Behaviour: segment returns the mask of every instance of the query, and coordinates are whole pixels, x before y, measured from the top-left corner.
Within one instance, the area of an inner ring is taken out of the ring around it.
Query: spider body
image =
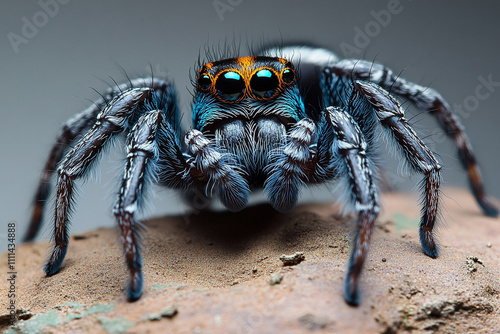
[[[296,204],[301,187],[311,184],[340,180],[344,181],[348,201],[358,216],[357,229],[345,281],[345,301],[353,306],[359,303],[359,279],[368,248],[373,227],[379,211],[375,151],[379,133],[385,132],[398,148],[411,171],[422,174],[422,216],[420,224],[420,240],[425,254],[433,258],[438,257],[438,248],[432,231],[438,220],[439,204],[440,165],[431,152],[406,121],[402,108],[391,94],[402,96],[436,117],[445,131],[455,143],[468,174],[474,195],[485,213],[491,216],[498,216],[498,210],[486,199],[481,178],[469,141],[445,100],[435,91],[403,80],[381,65],[361,60],[341,60],[328,50],[303,45],[268,49],[256,56],[231,58],[209,62],[200,67],[196,81],[192,114],[193,126],[184,135],[179,123],[180,118],[173,87],[168,81],[151,78],[137,79],[110,89],[102,99],[67,122],[61,131],[45,166],[35,199],[31,223],[26,240],[32,240],[39,229],[53,171],[57,168],[56,202],[54,216],[54,247],[44,269],[48,276],[59,270],[67,251],[69,215],[72,208],[74,183],[91,169],[102,151],[117,134],[126,133],[127,155],[124,172],[114,212],[119,228],[130,279],[126,291],[128,301],[136,300],[141,297],[143,282],[138,226],[135,216],[150,183],[155,182],[171,188],[201,192],[209,198],[217,196],[230,211],[238,211],[246,207],[250,191],[262,187],[274,209],[283,212],[291,210]]]

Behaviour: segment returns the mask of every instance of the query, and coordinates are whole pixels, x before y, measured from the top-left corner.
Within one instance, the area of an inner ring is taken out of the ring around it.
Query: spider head
[[[205,64],[198,73],[193,111],[194,127],[203,131],[210,131],[221,123],[236,119],[251,120],[261,117],[277,116],[285,124],[294,123],[299,120],[304,112],[302,100],[298,89],[295,71],[292,63],[284,58],[257,56],[247,57],[231,58]]]

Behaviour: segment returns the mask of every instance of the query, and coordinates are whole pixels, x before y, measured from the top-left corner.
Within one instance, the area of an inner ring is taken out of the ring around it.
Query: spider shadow
[[[245,208],[239,212],[218,211],[206,210],[191,213],[181,216],[175,217],[177,224],[182,224],[181,228],[185,231],[194,242],[207,242],[212,246],[231,251],[242,251],[252,244],[261,241],[266,238],[275,236],[282,229],[287,225],[291,219],[290,213],[285,214],[278,212],[269,204],[265,203]]]

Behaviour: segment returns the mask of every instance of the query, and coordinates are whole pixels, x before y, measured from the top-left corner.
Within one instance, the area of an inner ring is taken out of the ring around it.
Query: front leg
[[[164,129],[170,136],[169,141],[164,142],[165,146],[176,146],[173,131],[165,120],[165,115],[159,110],[149,112],[141,117],[128,136],[127,145],[127,160],[124,174],[114,212],[121,234],[121,238],[127,266],[129,270],[129,280],[126,290],[127,301],[136,301],[142,294],[143,284],[142,261],[140,253],[140,237],[138,229],[138,224],[134,217],[136,211],[141,205],[145,191],[152,179],[157,179],[159,167],[158,160],[159,153],[158,144],[158,129]]]
[[[311,119],[302,119],[293,127],[288,136],[288,142],[276,156],[272,159],[273,163],[268,167],[269,175],[264,187],[272,204],[278,211],[287,211],[292,209],[296,203],[300,186],[310,182],[324,182],[340,177],[347,180],[346,190],[349,194],[349,201],[358,214],[357,230],[345,280],[345,299],[348,304],[356,306],[359,302],[359,279],[366,256],[374,224],[379,211],[379,206],[369,162],[366,152],[367,145],[359,128],[352,117],[344,111],[338,108],[329,107],[323,113],[322,121],[316,126]]]
[[[374,224],[379,212],[379,205],[376,187],[371,170],[373,168],[367,156],[367,144],[360,129],[352,117],[342,109],[329,107],[323,112],[324,116],[320,129],[318,143],[318,164],[313,176],[316,180],[332,174],[347,180],[346,192],[350,203],[358,215],[356,232],[346,275],[344,289],[344,296],[347,303],[354,306],[359,304],[360,296],[358,287],[360,275],[367,255]]]

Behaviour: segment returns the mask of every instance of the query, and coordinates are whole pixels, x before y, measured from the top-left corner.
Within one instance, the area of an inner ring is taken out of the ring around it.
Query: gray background
[[[500,6],[495,1],[400,1],[400,13],[391,15],[389,22],[382,27],[374,18],[372,11],[387,10],[389,1],[278,1],[222,0],[218,3],[230,3],[229,9],[219,16],[212,1],[83,1],[73,0],[58,7],[58,12],[41,25],[15,52],[7,36],[12,33],[22,36],[23,20],[43,19],[42,6],[36,1],[1,2],[0,7],[0,74],[1,142],[0,205],[3,223],[14,221],[18,223],[18,239],[24,232],[29,214],[29,206],[41,169],[61,123],[85,107],[98,96],[90,87],[102,91],[107,86],[99,79],[124,81],[119,65],[132,75],[148,74],[150,64],[157,74],[167,74],[175,82],[187,123],[191,103],[189,73],[203,48],[236,38],[242,45],[263,40],[300,40],[323,44],[342,55],[341,43],[361,47],[353,56],[382,62],[408,79],[439,90],[452,106],[474,100],[480,76],[500,82],[500,72],[498,64],[500,23]],[[123,151],[118,148],[105,156],[98,173],[80,188],[77,211],[73,218],[72,232],[113,224],[111,209],[122,169]],[[491,194],[500,197],[498,146],[500,142],[499,123],[500,87],[494,87],[494,91],[465,117],[461,117],[480,161],[487,188]],[[416,115],[412,107],[404,104],[416,128],[438,154],[444,166],[444,185],[466,186],[465,175],[458,164],[453,146],[440,135],[433,120],[425,115]],[[147,214],[158,215],[185,212],[186,208],[179,202],[174,191],[156,191],[154,206]],[[411,189],[419,178],[415,176],[410,179],[396,177],[398,159],[388,158],[386,162],[389,177],[396,188]],[[367,45],[360,45],[356,38],[356,29],[377,28]],[[330,200],[330,196],[316,191],[303,194],[310,200]],[[47,218],[42,236],[50,236],[50,229]],[[452,197],[452,191],[445,194]]]

